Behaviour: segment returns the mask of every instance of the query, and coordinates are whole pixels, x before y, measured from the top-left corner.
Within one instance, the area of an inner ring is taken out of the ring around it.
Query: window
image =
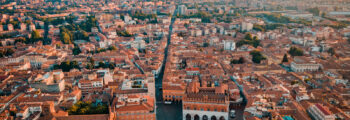
[[[214,111],[217,111],[217,109],[214,109]]]

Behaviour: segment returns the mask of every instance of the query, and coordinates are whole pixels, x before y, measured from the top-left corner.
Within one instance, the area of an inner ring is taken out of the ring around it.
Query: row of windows
[[[182,98],[182,96],[177,96],[165,95],[166,98],[172,98],[170,97],[175,98]]]
[[[201,108],[197,110],[199,110],[204,111],[210,111],[212,110],[210,108],[204,109],[205,108]],[[220,112],[225,112],[225,109],[221,109]],[[217,112],[218,110],[216,108],[211,111],[215,111]],[[186,107],[187,110],[191,110],[190,108],[191,107]],[[192,110],[196,110],[198,109],[196,107],[192,109]]]
[[[145,119],[149,120],[154,120],[155,118],[154,117],[146,116],[128,116],[126,117],[120,117],[119,119],[124,120],[137,119],[147,120]]]

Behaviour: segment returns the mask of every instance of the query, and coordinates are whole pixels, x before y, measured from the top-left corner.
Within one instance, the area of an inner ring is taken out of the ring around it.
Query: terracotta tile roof
[[[315,104],[316,107],[320,110],[322,110],[320,111],[324,113],[322,114],[329,115],[332,113],[330,111],[319,104]]]
[[[74,115],[64,116],[56,117],[53,119],[60,120],[108,120],[109,118],[109,114],[97,114],[95,115]]]
[[[117,111],[121,112],[134,111],[132,112],[139,111],[145,111],[143,110],[149,111],[153,110],[153,108],[149,108],[151,107],[144,105],[146,104],[141,104],[139,105],[124,106],[116,109]]]

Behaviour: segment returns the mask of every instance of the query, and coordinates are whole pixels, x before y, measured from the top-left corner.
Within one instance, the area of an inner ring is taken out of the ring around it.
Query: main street
[[[156,79],[155,88],[156,86],[156,101],[157,99],[156,105],[157,109],[156,107],[157,120],[181,120],[182,118],[182,105],[180,104],[174,104],[174,103],[170,105],[164,104],[164,103],[162,99],[162,90],[159,89],[162,88],[162,83],[165,67],[167,59],[168,52],[168,48],[171,43],[171,39],[174,21],[175,21],[175,17],[177,12],[177,9],[176,9],[175,9],[171,19],[171,22],[169,28],[169,32],[167,40],[167,45],[164,51],[164,58],[162,66],[160,73]],[[175,7],[177,8],[177,6]]]

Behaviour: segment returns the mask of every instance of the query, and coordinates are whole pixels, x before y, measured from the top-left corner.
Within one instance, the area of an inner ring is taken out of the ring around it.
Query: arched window
[[[216,116],[212,116],[211,119],[212,120],[217,120]]]
[[[208,116],[206,115],[205,114],[202,118],[202,120],[208,120]]]
[[[191,115],[189,114],[186,115],[186,120],[191,120]]]
[[[220,120],[224,120],[226,119],[222,116],[218,119]]]
[[[197,114],[194,116],[194,120],[200,120],[199,116]]]

